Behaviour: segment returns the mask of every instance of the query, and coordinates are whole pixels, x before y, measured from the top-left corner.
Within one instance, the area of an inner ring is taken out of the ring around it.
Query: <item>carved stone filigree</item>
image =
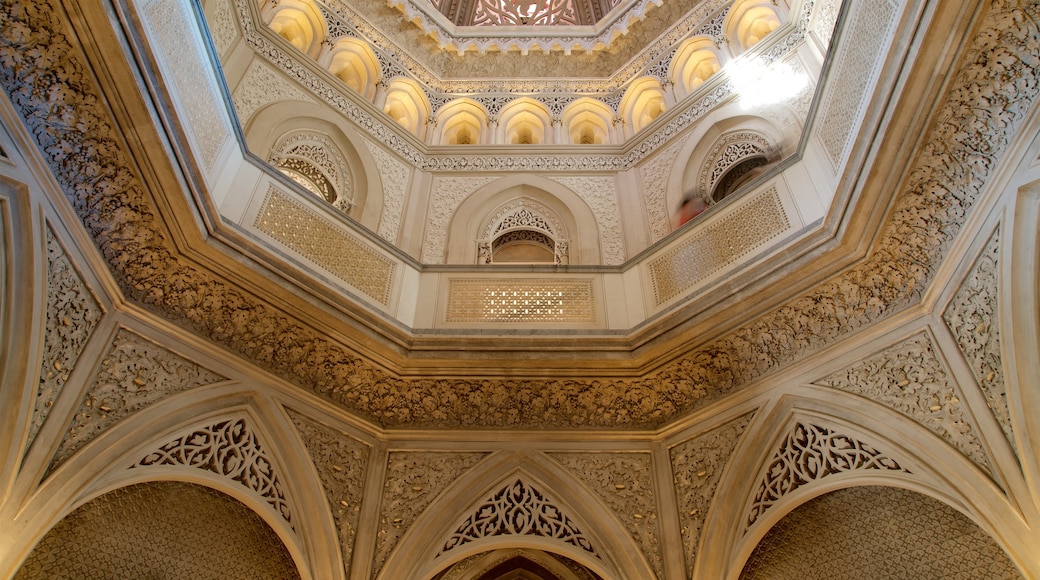
[[[620,265],[626,260],[616,178],[612,176],[593,176],[587,177],[560,176],[552,178],[574,191],[589,205],[599,227],[599,238],[602,263],[606,265]]]
[[[482,176],[480,177],[449,177],[435,178],[435,184],[431,191],[430,211],[428,215],[423,246],[421,256],[424,263],[443,263],[446,258],[446,251],[448,226],[460,204],[472,193],[487,184],[495,181],[496,177]]]
[[[686,566],[691,576],[696,564],[697,552],[706,515],[713,502],[717,486],[737,444],[752,419],[752,414],[748,414],[713,430],[670,448],[673,480],[686,559]]]
[[[214,3],[212,15],[208,20],[210,30],[217,53],[218,58],[222,58],[231,47],[238,36],[238,31],[231,4],[234,0],[221,0]]]
[[[353,176],[349,165],[334,141],[328,136],[314,131],[298,130],[282,136],[275,143],[268,157],[268,162],[287,173],[290,177],[320,198],[345,211],[349,211],[353,201]],[[304,178],[298,180],[297,175]]]
[[[651,240],[655,242],[667,235],[671,229],[671,219],[672,211],[667,207],[666,194],[668,190],[668,178],[679,152],[684,146],[689,137],[683,137],[657,154],[648,161],[639,166],[639,174],[642,184],[642,190],[645,194],[645,210],[649,219]]]
[[[97,301],[83,282],[52,232],[48,228],[46,244],[48,266],[47,279],[47,300],[44,345],[39,384],[37,389],[27,445],[31,444],[65,385],[81,353],[103,313]]]
[[[994,233],[972,269],[943,313],[944,320],[956,338],[960,349],[968,363],[986,398],[987,403],[1013,449],[1017,450],[1008,404],[1003,372],[999,323],[999,270],[1000,236],[999,231]]]
[[[944,366],[935,354],[931,341],[926,334],[922,333],[901,342],[844,370],[819,380],[814,383],[861,395],[889,407],[925,426],[959,449],[964,455],[986,470],[990,468],[986,454],[976,434]]]
[[[310,420],[294,412],[288,412],[305,445],[318,473],[338,532],[345,571],[349,578],[355,539],[358,530],[361,505],[363,499],[370,447],[345,434]]]
[[[180,466],[208,471],[231,480],[248,489],[266,502],[292,526],[293,521],[285,494],[274,466],[261,446],[257,436],[243,418],[226,420],[196,428],[162,445],[144,456],[129,469],[136,469],[157,466]]]
[[[222,381],[226,379],[128,330],[122,329],[116,334],[108,351],[101,360],[93,381],[73,418],[70,426],[52,460],[51,471],[77,450],[103,432],[107,428],[128,416],[171,395],[205,385]]]
[[[265,106],[272,103],[291,100],[315,103],[315,99],[288,80],[281,74],[262,61],[256,60],[250,65],[233,94],[233,99],[240,123],[245,126],[256,112]]]
[[[378,235],[389,242],[396,242],[403,213],[406,192],[411,171],[405,164],[379,146],[366,139],[365,144],[375,160],[380,174],[383,198],[383,210],[378,229]]]
[[[400,379],[359,358],[344,345],[288,316],[222,278],[181,259],[161,227],[152,201],[133,172],[113,122],[80,56],[65,37],[64,24],[51,6],[17,0],[1,0],[7,26],[0,28],[0,82],[61,187],[128,299],[251,360],[255,364],[385,427],[560,427],[637,428],[657,426],[721,398],[752,381],[918,301],[1037,96],[1035,45],[1040,37],[1033,14],[1038,10],[1036,2],[1001,0],[988,4],[948,90],[948,101],[937,106],[935,123],[868,259],[759,318],[690,351],[655,374],[638,378],[494,380]],[[485,401],[494,411],[475,416],[473,400]],[[632,159],[643,159],[654,147],[638,145]]]
[[[699,194],[706,199],[711,195],[719,181],[730,168],[744,160],[753,157],[768,157],[772,155],[776,147],[765,136],[753,131],[741,131],[720,136],[705,157],[699,175]]]
[[[379,570],[397,543],[401,535],[409,529],[419,515],[450,485],[488,454],[477,452],[462,453],[416,452],[390,452],[388,459],[382,502],[382,508],[377,536],[373,570]]]
[[[598,558],[598,553],[570,516],[561,511],[552,499],[521,479],[517,479],[503,487],[485,500],[456,529],[444,543],[438,556],[473,541],[489,537],[508,535],[543,537],[567,544]]]
[[[855,438],[829,429],[810,424],[796,423],[782,441],[763,475],[746,519],[748,527],[784,496],[805,485],[835,474],[853,471],[882,471],[911,473],[886,454]]]
[[[656,505],[651,475],[653,471],[650,453],[554,453],[549,455],[575,475],[599,496],[619,518],[631,536],[636,539],[659,579],[664,577]]]

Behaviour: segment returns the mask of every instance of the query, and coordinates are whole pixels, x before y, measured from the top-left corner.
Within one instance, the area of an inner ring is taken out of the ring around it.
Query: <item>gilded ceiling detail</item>
[[[6,0],[1,4],[9,22],[0,32],[0,82],[21,115],[65,193],[128,298],[279,375],[384,426],[431,427],[578,427],[627,428],[657,426],[714,400],[865,325],[896,313],[919,299],[1024,116],[1037,98],[1038,39],[1036,2],[995,2],[982,20],[973,44],[969,47],[915,167],[869,259],[744,326],[684,354],[654,374],[634,379],[406,379],[395,377],[351,353],[349,349],[179,255],[160,227],[156,210],[130,164],[80,54],[69,42],[60,20],[50,7],[32,2]]]

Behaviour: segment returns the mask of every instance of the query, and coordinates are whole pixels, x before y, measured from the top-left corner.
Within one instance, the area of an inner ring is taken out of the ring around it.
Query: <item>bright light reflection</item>
[[[768,66],[759,59],[734,61],[727,67],[733,88],[738,94],[743,108],[747,109],[785,101],[799,93],[809,83],[806,73],[796,72],[788,63],[778,63]]]

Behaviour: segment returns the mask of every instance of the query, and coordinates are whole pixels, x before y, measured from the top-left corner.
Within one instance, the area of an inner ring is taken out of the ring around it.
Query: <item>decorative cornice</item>
[[[869,259],[751,322],[680,357],[656,373],[636,379],[401,379],[354,355],[346,346],[320,333],[181,256],[163,232],[156,209],[133,170],[102,98],[81,56],[67,39],[60,8],[23,0],[3,0],[4,27],[0,28],[0,82],[127,298],[300,386],[325,396],[348,411],[387,426],[422,428],[457,427],[547,428],[554,427],[642,428],[658,426],[725,396],[749,382],[917,302],[1038,93],[1035,46],[1040,36],[1033,14],[1040,12],[1039,2],[994,2],[958,68],[946,101],[934,117],[940,121],[925,139],[927,144]]]

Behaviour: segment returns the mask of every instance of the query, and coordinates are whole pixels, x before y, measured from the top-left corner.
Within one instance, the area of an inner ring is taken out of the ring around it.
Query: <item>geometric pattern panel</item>
[[[289,552],[279,537],[260,516],[230,496],[200,485],[173,481],[157,481],[123,487],[93,499],[70,513],[50,530],[35,547],[14,578],[20,580],[67,578],[86,579],[139,578],[181,578],[222,580],[228,578],[300,578],[299,573]]]
[[[714,502],[717,486],[738,442],[749,424],[753,415],[749,413],[718,428],[672,447],[670,453],[678,513],[685,552],[687,568],[691,576],[696,563],[697,551],[707,513]]]
[[[809,578],[847,579],[923,578],[975,580],[980,579],[1017,579],[1023,576],[992,537],[967,517],[948,505],[923,494],[899,488],[879,486],[863,486],[837,490],[813,499],[798,507],[784,517],[762,538],[744,566],[740,579],[798,580]]]
[[[449,282],[446,322],[453,323],[595,323],[598,318],[591,280],[572,280],[568,281],[541,279],[490,280],[470,279],[454,279]]]
[[[360,509],[364,494],[364,487],[370,450],[367,445],[345,434],[292,412],[288,412],[304,443],[317,471],[338,531],[344,564],[348,575],[351,568],[354,542],[359,524]]]
[[[652,459],[650,453],[553,453],[549,456],[561,464],[596,493],[615,513],[629,532],[639,543],[643,552],[659,578],[664,578],[658,523],[652,478]]]
[[[726,216],[688,236],[685,241],[649,263],[649,273],[652,283],[656,305],[660,305],[685,292],[704,279],[735,263],[763,244],[788,230],[790,223],[775,187],[772,187]]]
[[[27,445],[31,444],[64,386],[86,343],[104,313],[76,271],[72,263],[50,230],[46,231],[46,248],[48,264],[46,323],[41,371]]]
[[[819,385],[838,389],[860,395],[891,408],[923,425],[955,446],[966,456],[984,469],[990,469],[985,452],[953,384],[944,366],[935,353],[928,334],[921,333],[899,343],[846,369],[814,382]]]
[[[999,270],[1000,234],[996,231],[942,315],[969,365],[985,396],[987,404],[1003,431],[1012,448],[1017,451],[1008,404],[1002,361],[1001,339],[999,325]]]
[[[505,535],[520,536],[537,536],[555,540],[570,545],[598,558],[598,553],[573,520],[559,509],[551,499],[520,479],[516,479],[486,499],[467,519],[462,522],[444,543],[438,555],[446,553],[467,543],[485,538]]]
[[[393,262],[355,239],[344,230],[271,186],[255,219],[253,226],[363,293],[384,305],[388,305],[395,266]]]
[[[288,503],[280,481],[255,432],[240,418],[199,427],[165,444],[146,455],[129,469],[142,468],[153,466],[183,466],[209,471],[238,483],[263,499],[291,525],[292,519]]]
[[[852,471],[884,471],[910,473],[892,458],[857,439],[819,426],[798,422],[786,435],[763,475],[746,520],[748,528],[762,515],[784,496],[807,484],[835,474]]]
[[[102,359],[93,381],[51,463],[51,471],[76,451],[112,425],[137,411],[177,393],[226,379],[126,329],[119,329],[107,353]]]

